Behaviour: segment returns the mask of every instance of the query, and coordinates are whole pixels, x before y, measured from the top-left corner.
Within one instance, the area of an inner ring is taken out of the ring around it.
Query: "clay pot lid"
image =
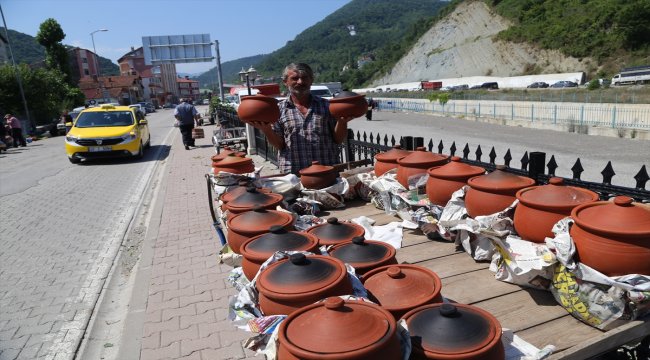
[[[228,227],[234,231],[241,233],[259,233],[268,231],[269,228],[274,225],[285,227],[293,223],[293,217],[291,214],[274,210],[268,210],[261,206],[256,205],[252,211],[248,211],[235,215],[228,219],[227,223]]]
[[[365,98],[365,95],[349,91],[340,91],[333,96],[333,98],[329,99],[330,104],[331,103],[350,102],[356,100],[360,98]]]
[[[221,197],[222,201],[225,203],[229,202],[246,193],[249,186],[252,186],[249,181],[243,180],[238,183],[238,186],[235,186],[228,189],[226,191]],[[255,187],[256,191],[262,193],[271,193],[271,189],[267,188],[261,188]]]
[[[416,337],[421,339],[420,347],[426,351],[442,355],[458,355],[482,350],[486,351],[493,347],[495,342],[500,341],[502,328],[497,319],[489,313],[479,308],[473,306],[460,304],[445,304],[428,305],[415,309],[404,315],[411,337]]]
[[[328,256],[316,255],[311,255],[307,256],[301,253],[294,253],[288,258],[272,264],[261,273],[257,283],[258,289],[269,297],[290,299],[301,294],[317,292],[325,288],[334,286],[347,276],[347,271],[344,264],[339,260]]]
[[[241,251],[243,255],[251,257],[257,257],[266,259],[276,251],[308,251],[318,247],[318,239],[312,235],[295,231],[289,231],[284,227],[280,225],[274,225],[269,227],[269,232],[254,237],[244,243],[241,247]]]
[[[257,205],[264,207],[272,206],[274,204],[279,204],[283,199],[282,195],[271,193],[266,193],[258,191],[255,187],[250,186],[245,190],[247,191],[234,199],[228,202],[227,207],[228,209],[239,210],[251,209]]]
[[[234,153],[230,153],[225,157],[221,160],[212,165],[215,167],[227,167],[242,166],[246,164],[253,163],[252,158],[241,157]]]
[[[497,165],[495,170],[485,175],[473,177],[468,180],[468,185],[473,189],[490,192],[502,190],[517,190],[532,186],[536,183],[534,180],[530,178],[510,173],[505,171],[506,167],[505,165]]]
[[[433,177],[443,179],[466,179],[470,177],[481,175],[485,173],[485,169],[481,167],[471,165],[461,162],[461,158],[457,156],[453,156],[450,163],[434,168],[428,170],[428,174]]]
[[[400,145],[394,145],[391,149],[385,152],[379,153],[374,156],[376,160],[384,162],[397,163],[397,159],[398,160],[407,156],[411,154],[411,151],[402,149]]]
[[[217,162],[222,160],[230,154],[233,153],[237,156],[244,157],[245,157],[246,154],[244,152],[240,152],[232,150],[228,146],[224,146],[223,150],[218,154],[213,155],[211,158],[212,161]]]
[[[520,202],[534,207],[543,208],[571,209],[576,206],[581,204],[595,201],[598,199],[598,195],[592,191],[586,189],[564,185],[563,179],[558,177],[552,177],[547,185],[535,186],[522,189],[517,192],[516,197]]]
[[[365,232],[364,228],[356,224],[345,222],[339,222],[338,218],[334,217],[328,218],[326,223],[317,225],[306,230],[306,232],[310,233],[323,240],[330,240],[337,241],[350,240],[356,236],[363,236]]]
[[[351,243],[345,243],[337,245],[329,252],[331,256],[339,259],[345,263],[356,265],[366,263],[377,263],[395,256],[395,250],[391,245],[377,241],[366,240],[361,236],[353,237]]]
[[[417,149],[407,156],[403,158],[397,160],[398,164],[404,166],[425,167],[429,167],[437,165],[441,165],[447,162],[448,158],[447,156],[439,154],[435,154],[426,150],[424,147],[418,147]]]
[[[634,203],[633,199],[626,196],[616,196],[613,201],[599,201],[580,205],[573,209],[571,216],[579,226],[591,231],[622,236],[635,236],[646,237],[650,236],[650,207],[642,204]]]
[[[334,167],[325,165],[321,165],[319,161],[312,161],[312,165],[306,168],[299,170],[299,173],[302,177],[303,175],[312,176],[316,176],[326,174],[334,171]]]
[[[287,346],[289,351],[301,358],[312,358],[316,354],[330,359],[337,358],[346,358],[346,354],[353,352],[363,352],[386,343],[386,339],[394,336],[396,329],[396,322],[389,313],[377,305],[367,302],[352,300],[344,300],[338,297],[329,297],[325,301],[304,307],[294,312],[282,323],[279,335],[283,346]]]
[[[396,265],[387,265],[372,270],[366,273],[363,280],[364,286],[380,302],[382,306],[388,310],[399,310],[417,304],[425,303],[436,297],[440,292],[442,285],[440,278],[432,271],[422,266],[405,264],[398,264]]]

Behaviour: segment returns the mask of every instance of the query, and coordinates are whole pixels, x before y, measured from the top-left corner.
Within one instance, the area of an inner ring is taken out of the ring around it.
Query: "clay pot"
[[[325,245],[334,245],[342,243],[350,243],[354,237],[365,235],[365,230],[362,226],[349,222],[339,222],[336,217],[329,217],[326,223],[316,225],[306,230],[306,232],[312,234],[318,238],[320,246]]]
[[[369,298],[377,303],[390,312],[398,319],[407,312],[422,305],[437,303],[444,301],[441,294],[442,283],[437,274],[423,266],[404,264],[383,266],[370,271],[363,276],[362,281],[369,294]]]
[[[280,116],[280,113],[278,105],[278,100],[272,97],[261,95],[251,95],[241,97],[241,103],[237,109],[238,117],[244,122],[256,122],[273,123],[277,122]]]
[[[428,151],[423,147],[419,147],[409,155],[403,158],[397,160],[398,164],[397,177],[398,182],[407,189],[409,188],[408,183],[408,178],[415,175],[426,173],[429,168],[440,166],[446,164],[448,161],[448,156],[432,153]]]
[[[253,160],[249,158],[237,156],[235,153],[231,153],[222,160],[217,162],[213,162],[212,165],[214,174],[218,174],[221,170],[222,171],[235,174],[242,174],[251,173],[255,171]]]
[[[258,206],[252,211],[248,211],[234,215],[227,221],[227,242],[234,253],[241,254],[240,246],[247,240],[258,235],[263,234],[268,232],[271,226],[277,225],[288,230],[293,230],[293,216],[289,213],[272,210],[268,210],[262,207]]]
[[[328,251],[331,256],[337,258],[345,263],[350,265],[355,268],[356,275],[362,275],[375,268],[386,265],[397,264],[395,256],[396,252],[395,248],[389,244],[383,242],[370,240],[366,240],[361,236],[353,238],[350,243],[344,243],[336,245]]]
[[[502,211],[512,204],[516,199],[516,192],[524,188],[532,186],[536,183],[530,178],[516,175],[505,171],[505,165],[497,165],[495,170],[488,174],[474,177],[469,179],[467,183],[469,186],[465,196],[465,206],[470,217],[490,215]]]
[[[365,98],[365,95],[361,95],[350,91],[343,91],[336,94],[333,98],[329,100],[329,112],[337,119],[343,117],[350,117],[357,118],[365,115],[368,109],[368,104]]]
[[[395,145],[392,149],[375,155],[375,163],[374,167],[375,175],[378,177],[390,170],[398,168],[398,160],[403,158],[411,154],[412,152],[401,148],[401,145]]]
[[[225,205],[232,200],[233,200],[246,193],[248,187],[253,186],[250,181],[244,180],[239,180],[238,185],[229,188],[222,194],[220,198],[224,206]],[[260,193],[271,193],[271,189],[255,187],[256,191]]]
[[[259,274],[256,284],[259,294],[259,305],[264,315],[289,315],[300,308],[311,304],[326,297],[351,294],[353,290],[344,263],[337,259],[328,256],[316,255],[306,256],[300,253],[296,253],[285,259],[272,264]]]
[[[368,302],[349,300],[344,300],[338,297],[331,297],[322,302],[307,306],[291,314],[280,325],[279,333],[278,360],[285,360],[307,359],[312,360],[333,359],[342,360],[346,359],[365,360],[388,359],[398,359],[402,358],[396,323],[390,314],[378,306]]]
[[[253,279],[259,270],[260,266],[277,251],[304,251],[316,253],[318,250],[318,239],[314,236],[303,232],[293,231],[289,231],[285,228],[279,225],[273,225],[268,230],[269,232],[254,237],[247,240],[241,245],[240,250],[243,257],[242,264],[243,272],[249,280]]]
[[[459,304],[433,304],[420,307],[405,314],[403,318],[406,322],[412,340],[412,351],[410,359],[416,360],[425,359],[501,360],[505,359],[505,351],[501,340],[502,334],[502,327],[496,318],[486,311],[474,306]]]
[[[650,275],[650,206],[634,202],[632,198],[624,196],[618,196],[612,201],[600,201],[579,205],[573,209],[571,215],[575,222],[569,232],[575,243],[579,261],[608,276],[619,276],[633,274]]]
[[[229,146],[224,146],[220,153],[212,156],[211,157],[213,164],[222,160],[230,154],[234,153],[237,156],[241,157],[245,157],[247,153],[231,150]]]
[[[237,214],[253,210],[256,206],[260,206],[266,209],[274,209],[281,203],[283,199],[282,195],[273,193],[268,193],[259,191],[254,187],[247,187],[246,192],[231,200],[224,206],[222,208],[229,211],[227,218],[229,219],[232,214]]]
[[[429,176],[426,185],[426,194],[433,205],[445,206],[451,198],[452,194],[460,189],[467,184],[468,179],[475,176],[481,175],[485,173],[485,168],[462,163],[460,157],[454,156],[449,163],[435,168],[432,168],[427,171]]]
[[[332,166],[322,165],[317,161],[312,161],[312,165],[306,168],[299,170],[300,180],[303,186],[307,189],[323,189],[335,184],[338,176],[338,172]]]
[[[564,186],[562,178],[554,177],[549,180],[549,185],[534,186],[520,190],[516,193],[516,197],[519,201],[514,214],[514,225],[515,229],[522,239],[540,243],[544,242],[545,237],[553,237],[552,228],[557,222],[563,218],[571,215],[572,209],[579,205],[596,201],[599,197],[595,192],[578,187]]]

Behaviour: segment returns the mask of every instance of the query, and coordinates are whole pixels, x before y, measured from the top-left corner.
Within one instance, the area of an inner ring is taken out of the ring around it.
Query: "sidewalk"
[[[233,326],[227,318],[229,297],[236,292],[226,280],[231,267],[219,264],[218,253],[221,246],[210,215],[206,182],[204,175],[211,170],[211,157],[215,152],[210,139],[214,126],[204,126],[206,138],[195,141],[199,148],[184,149],[179,133],[175,137],[167,161],[162,188],[158,200],[163,202],[157,237],[154,241],[149,272],[148,293],[142,333],[140,356],[141,360],[168,359],[264,359],[251,351],[242,347],[242,341],[251,335]],[[270,166],[261,157],[253,156],[256,166],[263,164]],[[275,171],[273,167],[266,171]],[[150,264],[141,264],[144,268]]]

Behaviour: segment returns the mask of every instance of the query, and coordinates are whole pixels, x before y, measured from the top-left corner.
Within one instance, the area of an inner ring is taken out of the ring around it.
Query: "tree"
[[[55,19],[49,18],[42,23],[41,24],[36,39],[38,43],[45,47],[46,55],[46,62],[48,69],[55,69],[66,75],[69,82],[70,78],[70,71],[67,51],[61,42],[66,36],[58,22]]]

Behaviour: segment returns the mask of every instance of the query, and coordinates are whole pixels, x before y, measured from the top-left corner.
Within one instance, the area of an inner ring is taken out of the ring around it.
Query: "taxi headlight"
[[[78,138],[79,137],[77,137],[73,135],[66,135],[66,137],[65,138],[67,142],[71,143],[75,143]]]

